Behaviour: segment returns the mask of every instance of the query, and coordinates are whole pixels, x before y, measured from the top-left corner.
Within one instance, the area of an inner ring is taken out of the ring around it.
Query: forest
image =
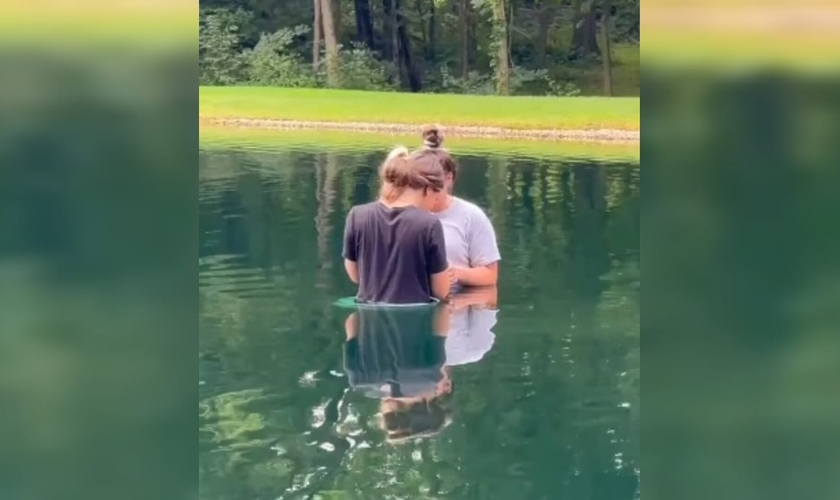
[[[243,85],[474,94],[572,96],[576,95],[639,96],[639,0],[200,0],[199,45],[200,85]]]

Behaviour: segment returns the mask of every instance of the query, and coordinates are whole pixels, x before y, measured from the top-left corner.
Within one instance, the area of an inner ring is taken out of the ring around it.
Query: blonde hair
[[[406,189],[426,190],[430,189],[437,192],[443,190],[445,173],[439,162],[426,162],[418,163],[410,154],[407,148],[400,146],[393,149],[388,155],[380,168],[380,176],[381,186],[380,196],[388,201],[392,201],[399,197]]]

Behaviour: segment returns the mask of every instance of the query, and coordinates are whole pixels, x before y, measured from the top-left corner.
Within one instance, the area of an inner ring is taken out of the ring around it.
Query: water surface
[[[278,147],[275,151],[205,146],[200,155],[200,297],[199,392],[200,488],[203,499],[556,499],[631,499],[639,496],[639,166],[614,162],[498,156],[458,156],[462,169],[457,194],[481,205],[494,222],[503,258],[496,300],[462,300],[449,314],[441,344],[443,359],[430,354],[429,366],[409,376],[448,377],[452,389],[441,406],[445,423],[435,433],[394,443],[387,441],[379,416],[381,404],[377,386],[349,388],[360,380],[348,362],[347,317],[354,311],[334,306],[335,300],[355,292],[344,274],[340,256],[344,219],[349,208],[376,196],[376,168],[385,151]],[[399,319],[389,318],[386,330],[405,333]],[[409,343],[403,349],[416,353],[420,349]],[[422,348],[434,352],[434,338]]]

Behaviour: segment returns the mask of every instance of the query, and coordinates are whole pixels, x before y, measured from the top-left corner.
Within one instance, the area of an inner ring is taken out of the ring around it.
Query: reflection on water
[[[384,153],[282,150],[268,152],[214,149],[200,153],[200,300],[199,405],[201,497],[209,499],[344,498],[629,499],[639,496],[639,166],[502,157],[460,157],[459,194],[486,208],[496,228],[503,257],[499,289],[473,290],[459,295],[452,304],[411,311],[336,308],[335,300],[355,292],[343,273],[340,256],[344,217],[351,206],[371,199],[376,191],[376,168]]]
[[[439,432],[450,420],[448,402],[452,393],[452,384],[446,367],[445,341],[448,331],[448,308],[444,306],[422,307],[363,307],[350,315],[345,323],[346,340],[345,347],[345,368],[350,386],[355,389],[364,389],[366,395],[380,400],[380,425],[390,442],[430,436]]]

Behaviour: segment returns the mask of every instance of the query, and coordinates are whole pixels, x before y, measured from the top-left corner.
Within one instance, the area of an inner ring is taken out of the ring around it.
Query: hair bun
[[[422,135],[424,146],[430,148],[438,148],[442,145],[444,138],[442,133],[437,125],[428,125],[423,128]]]

